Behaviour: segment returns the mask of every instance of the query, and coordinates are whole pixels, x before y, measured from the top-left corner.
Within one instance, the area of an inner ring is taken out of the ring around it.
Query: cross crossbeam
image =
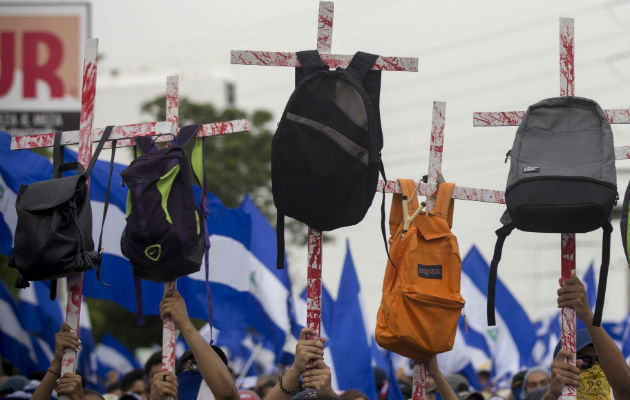
[[[574,20],[570,18],[560,18],[559,25],[559,35],[560,55],[559,59],[560,71],[560,96],[573,96],[575,91],[574,46]],[[511,111],[507,112],[473,112],[473,127],[504,126],[518,126],[525,115],[525,111]],[[571,359],[566,360],[569,364],[576,365],[576,317],[574,309],[565,307],[562,311],[562,348],[569,351],[572,355]],[[563,233],[561,237],[561,282],[575,275],[575,233]],[[630,109],[607,109],[603,110],[611,124],[630,124]],[[615,147],[615,159],[620,160],[630,158],[630,146]],[[575,399],[577,395],[576,387],[566,385],[563,389],[561,400]]]
[[[314,329],[319,337],[321,321],[321,312],[322,232],[308,227],[308,262],[307,285],[307,326]],[[331,68],[347,67],[353,55],[337,55],[331,54],[333,20],[334,16],[334,3],[330,1],[320,1],[319,5],[317,39],[316,47],[322,60]],[[300,66],[296,53],[290,52],[252,51],[231,50],[231,64],[295,67]],[[392,57],[380,56],[372,66],[372,69],[384,71],[401,71],[418,72],[418,59],[406,57]],[[420,386],[424,392],[424,380],[419,380]],[[421,399],[423,397],[414,397],[415,400]],[[424,373],[426,378],[426,368]]]
[[[61,145],[78,144],[78,160],[85,168],[89,164],[92,154],[92,143],[100,140],[105,128],[93,129],[95,95],[96,89],[98,39],[89,39],[86,44],[84,61],[81,106],[80,129],[76,131],[67,131],[61,133]],[[156,141],[161,142],[172,141],[178,129],[178,77],[167,77],[167,121],[114,126],[108,141],[111,148],[111,141],[118,140],[117,147],[134,146],[133,138],[143,136],[157,136]],[[68,276],[68,299],[66,311],[66,323],[78,333],[82,294],[83,273],[78,273]],[[244,119],[238,120],[203,124],[196,137],[216,136],[244,132],[248,130],[248,122]],[[55,132],[41,134],[12,137],[11,150],[30,149],[53,146]],[[164,321],[164,339],[163,370],[174,371],[174,349],[175,329],[171,318],[167,317]],[[61,374],[75,371],[77,356],[76,352],[65,348],[62,360]],[[165,283],[165,291],[175,288],[175,282]],[[69,400],[67,396],[60,396],[60,399]]]

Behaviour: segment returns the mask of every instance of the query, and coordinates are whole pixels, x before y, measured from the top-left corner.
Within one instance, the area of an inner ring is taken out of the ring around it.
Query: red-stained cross
[[[92,154],[92,142],[99,141],[105,128],[93,129],[95,95],[96,89],[98,39],[89,39],[86,44],[84,60],[80,124],[80,131],[67,131],[62,133],[61,140],[62,145],[78,144],[78,160],[85,168],[89,164]],[[149,136],[157,136],[156,141],[165,142],[173,140],[178,128],[178,77],[167,77],[167,121],[114,126],[108,140],[118,140],[117,147],[130,146],[134,144],[132,137]],[[68,277],[68,301],[66,311],[66,323],[78,333],[82,293],[83,273],[77,273]],[[222,135],[247,131],[247,119],[204,124],[196,135],[199,137]],[[55,133],[45,133],[43,134],[12,137],[11,150],[40,148],[53,146]],[[163,369],[174,372],[174,329],[172,319],[165,318],[163,331],[165,350],[163,357]],[[75,371],[77,355],[72,349],[65,349],[63,357],[61,374]],[[165,284],[165,291],[175,287],[175,281]],[[59,399],[68,399],[65,395]]]
[[[559,35],[560,49],[560,96],[573,96],[575,91],[574,46],[574,20],[570,18],[560,18],[560,31]],[[526,113],[522,111],[512,111],[508,112],[473,112],[473,126],[477,127],[500,126],[518,126]],[[566,359],[567,363],[575,365],[576,361],[576,317],[574,309],[565,307],[562,311],[562,348],[572,353],[571,359]],[[562,233],[561,238],[561,282],[575,275],[575,233]],[[611,124],[630,124],[630,109],[608,109],[604,111]],[[575,387],[566,385],[563,389],[560,399],[569,400],[575,400],[577,392]],[[615,156],[617,160],[630,158],[630,146],[615,147]]]

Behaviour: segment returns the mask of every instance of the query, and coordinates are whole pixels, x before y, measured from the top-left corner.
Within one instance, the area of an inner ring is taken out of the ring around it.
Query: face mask
[[[544,387],[540,387],[533,389],[528,390],[524,392],[524,398],[527,400],[541,400],[544,395],[549,390],[550,386],[542,386]]]
[[[610,392],[610,386],[600,365],[597,364],[585,370],[580,370],[580,384],[577,390],[577,400],[598,400],[603,399],[610,400],[611,397]]]

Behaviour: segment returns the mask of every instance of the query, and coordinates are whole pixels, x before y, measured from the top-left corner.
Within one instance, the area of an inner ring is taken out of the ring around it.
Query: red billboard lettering
[[[46,32],[25,32],[23,35],[23,74],[24,78],[23,89],[23,96],[26,98],[36,98],[36,81],[40,79],[48,83],[51,93],[51,98],[56,98],[63,97],[64,93],[63,82],[56,72],[61,63],[63,56],[63,47],[61,42],[57,36]],[[40,65],[38,63],[37,51],[40,44],[45,45],[48,49],[48,59]]]
[[[3,60],[0,64],[0,96],[6,95],[12,86],[15,66],[15,32],[2,32],[0,35],[0,60]]]

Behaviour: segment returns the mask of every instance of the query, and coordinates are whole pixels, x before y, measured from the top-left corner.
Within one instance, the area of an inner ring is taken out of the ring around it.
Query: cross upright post
[[[307,326],[315,330],[318,339],[320,333],[321,315],[321,276],[322,232],[308,227],[308,249],[307,298]],[[334,11],[334,1],[320,1],[319,6],[317,38],[317,48],[321,58],[330,68],[347,67],[353,55],[339,55],[331,54],[332,34]],[[231,64],[296,67],[300,66],[295,52],[248,51],[231,50]],[[380,56],[375,62],[371,69],[386,71],[402,71],[417,72],[418,66],[418,59],[409,57],[388,57]]]
[[[92,154],[92,142],[100,140],[105,128],[93,129],[95,93],[96,89],[98,39],[88,39],[86,44],[84,60],[80,125],[79,131],[67,131],[61,133],[61,145],[79,144],[77,160],[86,168],[90,161]],[[177,93],[178,77],[167,77],[167,121],[114,126],[105,147],[111,148],[111,140],[118,140],[116,147],[134,146],[133,137],[148,136],[156,136],[156,142],[167,142],[172,140],[177,131],[178,118],[177,113]],[[78,332],[82,293],[83,273],[76,273],[68,277],[68,299],[66,313],[66,322],[74,331]],[[244,132],[248,130],[248,124],[246,119],[203,124],[197,133],[197,137],[213,136]],[[11,138],[11,150],[40,148],[53,146],[55,133],[46,133],[42,134],[17,136]],[[62,359],[61,375],[67,372],[75,372],[77,357],[76,352],[70,349],[65,349]],[[168,371],[174,371],[174,351],[166,364]],[[170,348],[174,350],[174,329]],[[60,399],[68,400],[67,396],[61,396]],[[169,323],[172,327],[172,318]]]
[[[575,92],[574,43],[574,20],[570,18],[560,18],[559,24],[560,62],[560,96],[573,96]],[[525,111],[512,111],[508,112],[473,112],[473,126],[477,127],[494,126],[518,126],[525,115]],[[570,364],[575,365],[576,361],[576,318],[575,309],[564,307],[562,311],[562,348],[569,351],[573,356],[565,361]],[[574,233],[562,233],[561,238],[561,283],[575,275],[575,254],[576,249]],[[604,111],[611,124],[630,124],[630,109],[608,109]],[[630,147],[629,146],[615,147],[615,155],[617,160],[630,158]],[[561,400],[576,399],[577,391],[575,387],[567,385],[563,389]]]
[[[422,196],[426,196],[426,202],[425,211],[427,213],[433,209],[435,202],[435,197],[439,183],[445,182],[442,173],[442,164],[446,109],[446,102],[438,102],[434,101],[432,115],[431,140],[430,144],[427,182],[419,182],[417,193]],[[484,189],[461,187],[455,187],[452,194],[452,198],[466,200],[489,202],[504,202],[503,192]],[[426,361],[415,362],[414,371],[413,400],[425,399],[426,376],[428,367]],[[383,191],[383,185],[386,193],[401,193],[401,189],[397,181],[380,181],[376,191]]]

